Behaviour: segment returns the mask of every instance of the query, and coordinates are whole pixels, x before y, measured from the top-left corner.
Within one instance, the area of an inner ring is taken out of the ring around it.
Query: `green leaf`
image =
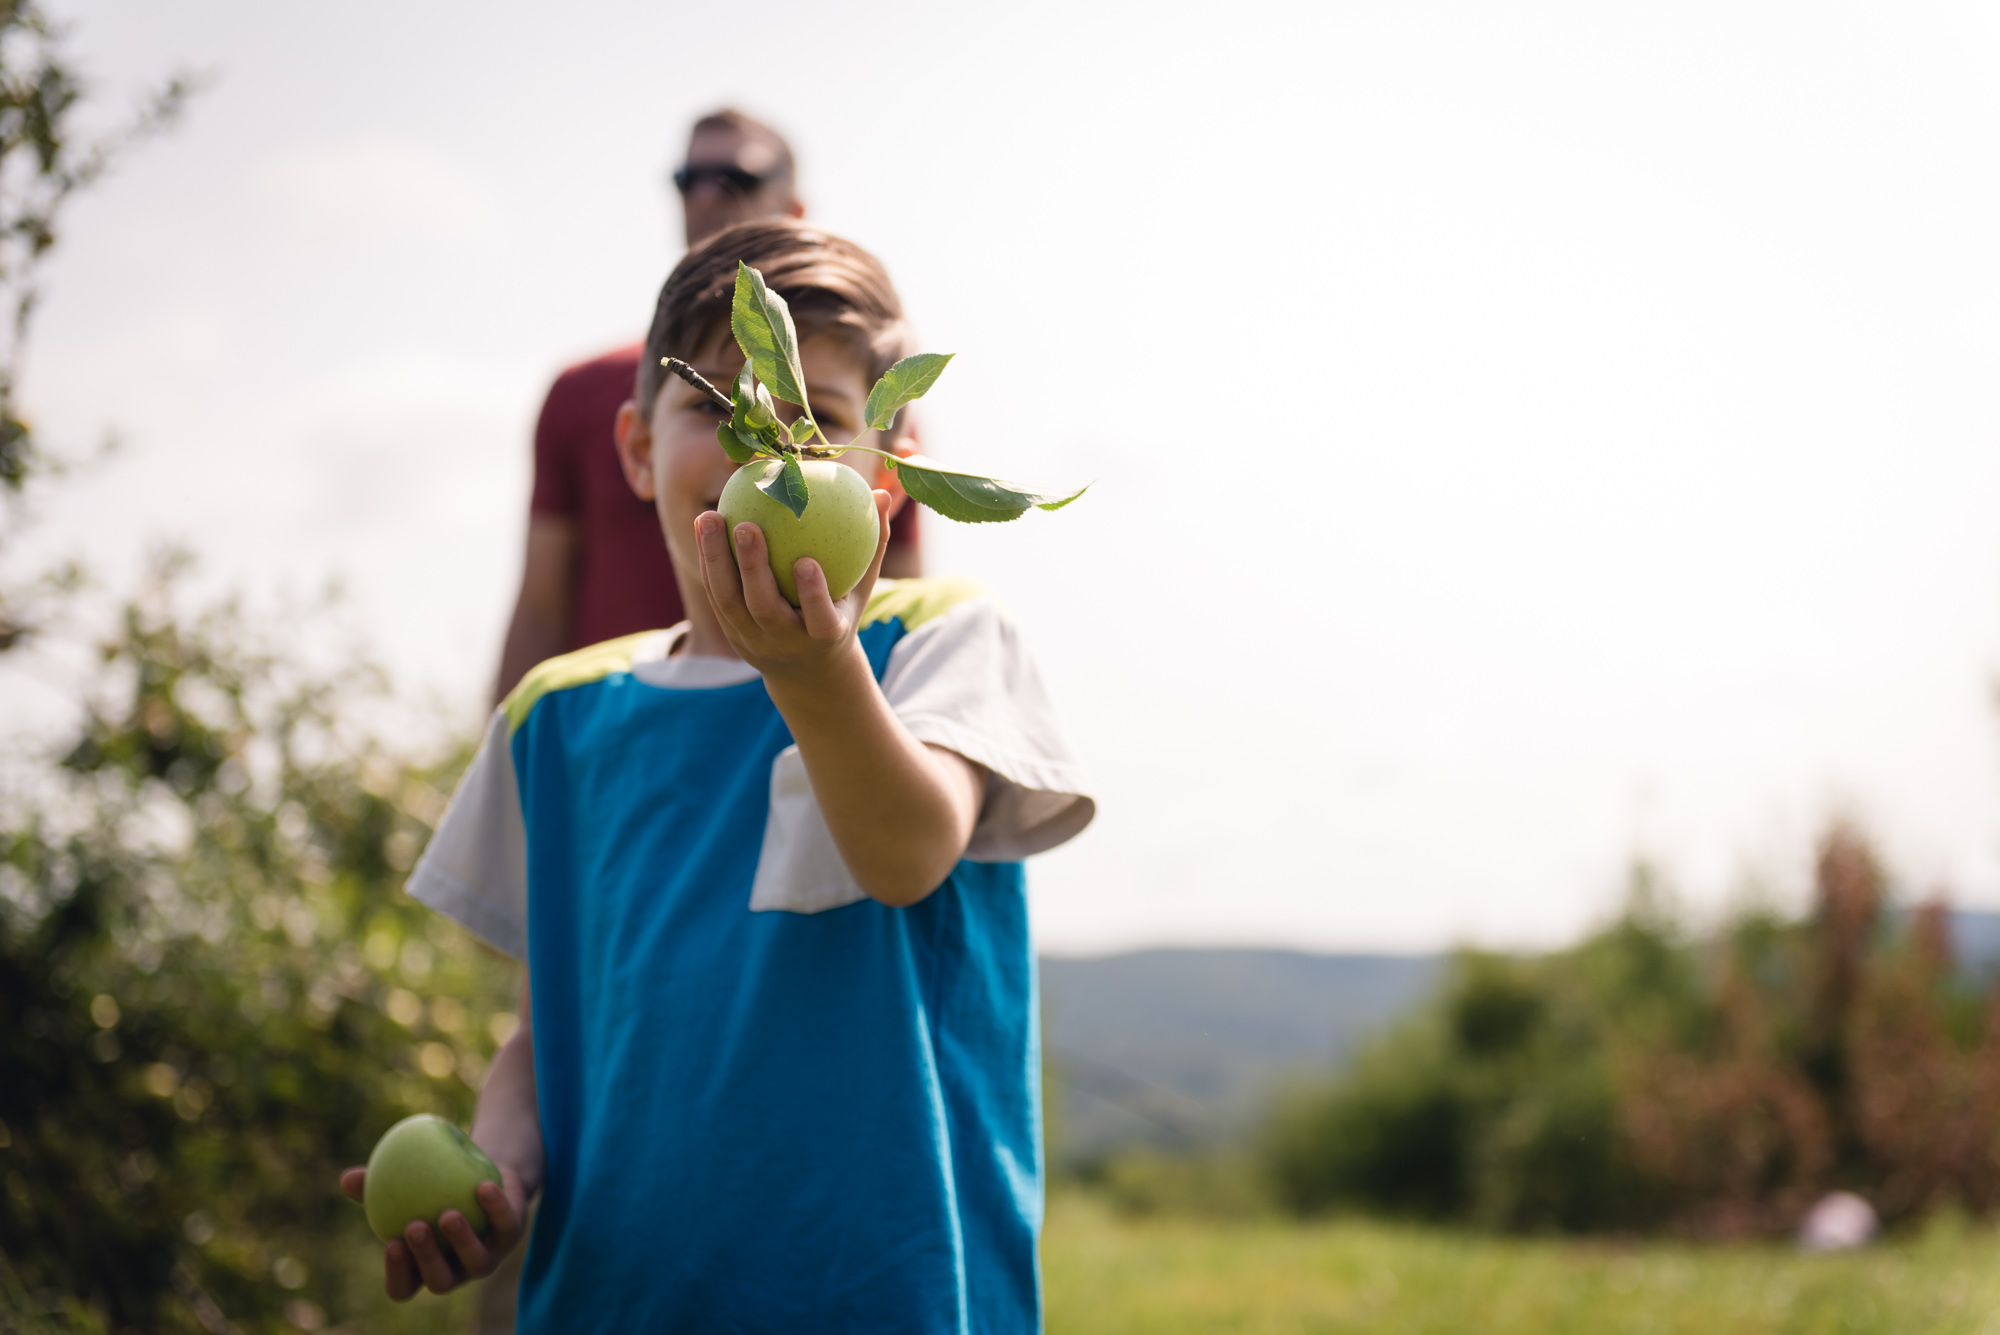
[[[768,392],[754,382],[754,367],[747,358],[732,387],[733,415],[726,427],[733,429],[740,444],[760,456],[770,457],[780,454],[780,427],[775,417]],[[746,462],[730,449],[729,440],[719,432],[718,438],[733,460]]]
[[[723,449],[732,461],[740,464],[749,462],[761,454],[752,444],[746,442],[731,423],[719,423],[716,429],[717,438]]]
[[[749,420],[753,427],[760,429],[778,425],[779,421],[771,394],[766,385],[760,384],[756,386],[754,401],[747,414]]]
[[[810,417],[802,416],[791,424],[789,439],[792,444],[799,445],[804,445],[813,437],[815,425]]]
[[[787,456],[780,468],[769,471],[766,477],[757,484],[758,489],[786,506],[796,517],[802,517],[808,502],[807,485],[798,458]]]
[[[739,261],[732,307],[732,333],[748,359],[754,364],[756,376],[779,398],[808,409],[796,332],[786,301],[766,287],[761,272]]]
[[[955,354],[924,353],[905,358],[893,365],[871,390],[866,403],[865,415],[869,428],[877,430],[887,429],[902,406],[923,396],[931,387]]]
[[[747,357],[732,386],[733,415],[731,424],[741,431],[750,431],[750,426],[748,414],[756,406],[754,371],[753,365]]]
[[[757,409],[756,390],[752,364],[747,357],[732,387],[733,412],[730,424],[744,439],[755,439],[757,432],[750,415]]]
[[[920,455],[902,459],[889,459],[910,498],[957,522],[1004,522],[1016,519],[1030,507],[1052,511],[1062,508],[1088,490],[1087,486],[1067,494],[1041,492],[993,477],[944,468]]]

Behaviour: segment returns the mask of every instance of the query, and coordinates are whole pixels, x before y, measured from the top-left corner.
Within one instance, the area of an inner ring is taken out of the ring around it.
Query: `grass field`
[[[1699,1247],[1659,1242],[1524,1240],[1357,1220],[1305,1225],[1278,1219],[1209,1219],[1178,1215],[1123,1218],[1101,1197],[1072,1188],[1053,1192],[1042,1246],[1049,1335],[1462,1335],[1845,1335],[1846,1331],[1906,1335],[2000,1335],[2000,1233],[1944,1220],[1918,1235],[1845,1256],[1811,1257],[1780,1246]],[[341,1331],[410,1335],[463,1335],[472,1328],[466,1296],[394,1306],[380,1300],[373,1266],[356,1277],[355,1305]]]
[[[1060,1335],[1364,1332],[1476,1332],[1480,1335],[1762,1335],[1849,1332],[2000,1333],[2000,1235],[1944,1222],[1914,1238],[1843,1256],[1812,1257],[1774,1246],[1715,1248],[1678,1245],[1516,1240],[1363,1222],[1209,1221],[1174,1217],[1123,1220],[1097,1199],[1071,1191],[1052,1197],[1043,1246],[1048,1331]]]

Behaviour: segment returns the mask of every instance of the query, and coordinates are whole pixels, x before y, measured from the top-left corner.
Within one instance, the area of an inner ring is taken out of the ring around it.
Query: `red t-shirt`
[[[654,506],[631,492],[617,458],[614,431],[617,410],[632,395],[643,346],[635,344],[568,368],[556,379],[543,405],[535,433],[535,471],[530,507],[533,514],[566,516],[576,521],[577,541],[573,571],[569,650],[640,631],[672,626],[686,617]],[[906,504],[891,527],[892,550],[916,541],[917,506]]]

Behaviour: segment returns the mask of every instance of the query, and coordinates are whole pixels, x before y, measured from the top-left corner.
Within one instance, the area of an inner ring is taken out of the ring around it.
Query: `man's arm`
[[[728,638],[739,654],[763,673],[765,686],[796,741],[822,815],[845,864],[865,893],[891,907],[915,904],[942,883],[965,852],[984,796],[985,771],[952,751],[916,740],[890,710],[855,635],[887,543],[887,492],[876,492],[881,533],[873,566],[853,592],[835,605],[816,562],[800,561],[795,571],[802,607],[793,609],[778,591],[761,533],[754,524],[742,524],[732,536],[718,514],[703,514],[696,524],[704,584]],[[737,560],[730,557],[730,540],[738,542]]]
[[[545,1166],[534,1073],[530,985],[524,970],[519,1029],[496,1054],[479,1099],[471,1138],[492,1158],[502,1174],[502,1184],[482,1183],[475,1193],[489,1220],[486,1234],[477,1234],[457,1210],[445,1210],[435,1229],[422,1221],[409,1223],[403,1237],[389,1241],[384,1248],[385,1291],[393,1301],[407,1301],[424,1287],[439,1295],[492,1273],[525,1232],[526,1202],[541,1187]],[[340,1186],[351,1199],[364,1200],[366,1169],[358,1167],[344,1171]]]
[[[569,648],[577,526],[573,517],[538,513],[530,515],[521,588],[506,636],[494,698],[496,704],[537,664]]]

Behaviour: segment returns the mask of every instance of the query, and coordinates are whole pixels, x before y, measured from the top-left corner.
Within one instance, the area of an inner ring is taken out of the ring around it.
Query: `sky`
[[[1223,942],[1355,950],[1559,944],[1614,912],[1632,859],[1651,858],[1698,917],[1754,897],[1802,903],[1816,831],[1843,811],[1875,833],[1901,892],[2000,909],[2000,378],[2000,20],[1982,4],[1346,4],[686,5],[55,0],[105,124],[171,69],[211,77],[185,121],[76,203],[49,279],[23,393],[46,435],[83,444],[115,430],[119,455],[51,492],[20,559],[80,555],[116,585],[161,538],[194,548],[207,586],[278,606],[339,577],[375,650],[450,729],[477,724],[518,580],[534,412],[561,366],[638,336],[681,238],[665,180],[693,116],[727,102],[769,118],[793,139],[811,216],[885,259],[928,348],[959,354],[923,411],[927,453],[1049,487],[1095,483],[1082,502],[1005,527],[928,526],[930,567],[984,580],[1022,617],[1098,791],[1097,824],[1030,870],[1038,939],[1057,953]],[[54,718],[52,695],[16,675],[7,717]]]

